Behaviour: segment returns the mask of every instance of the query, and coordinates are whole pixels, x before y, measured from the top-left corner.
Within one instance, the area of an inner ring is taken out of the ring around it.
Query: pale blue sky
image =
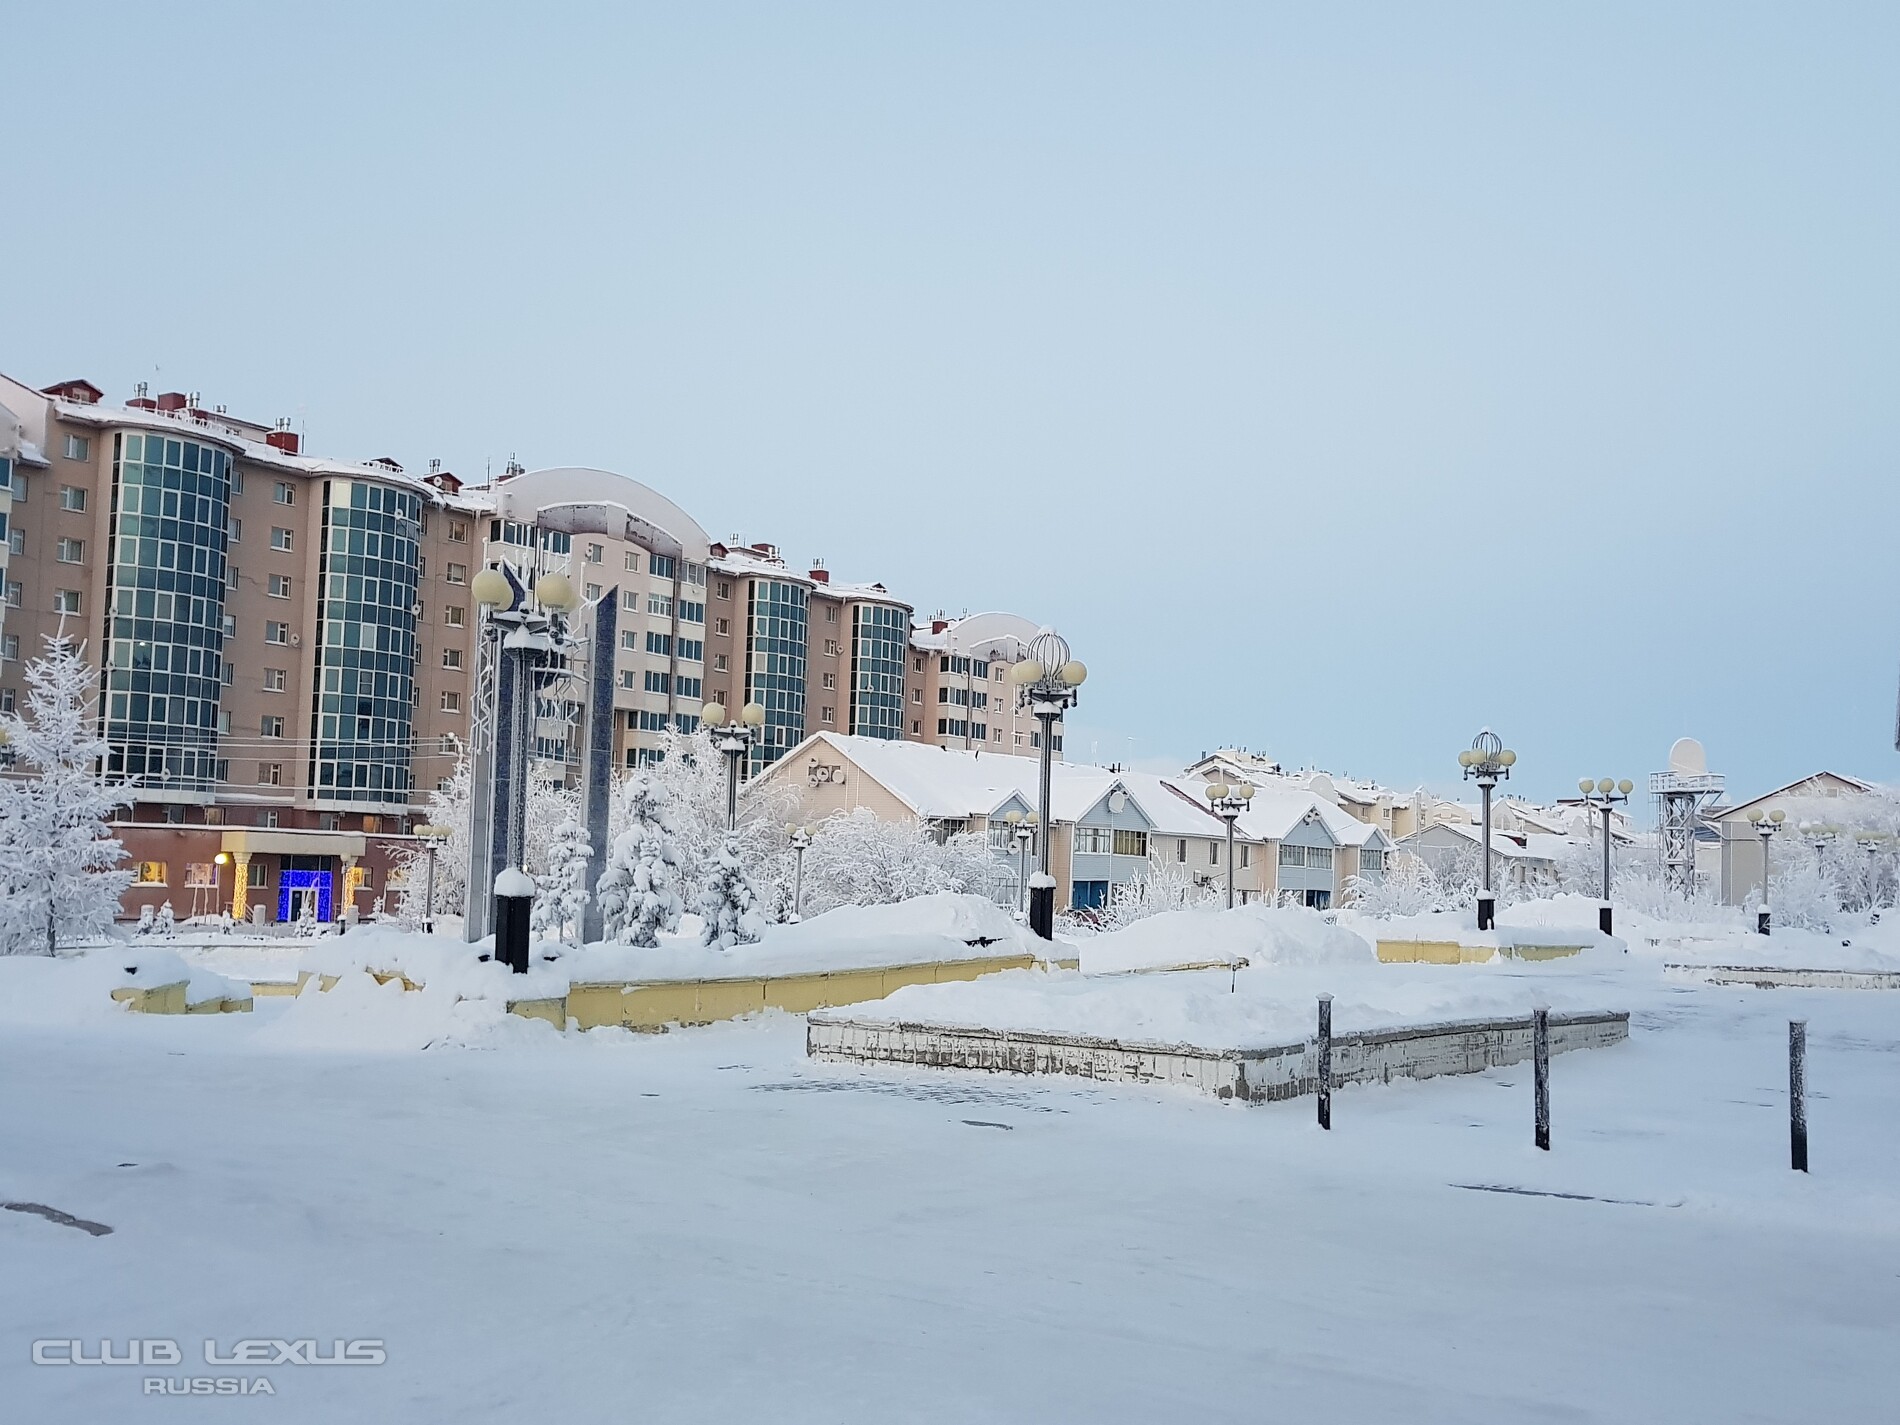
[[[1455,753],[1486,722],[1518,748],[1522,789],[1556,794],[1582,773],[1640,776],[1690,732],[1742,789],[1827,766],[1889,778],[1900,612],[1895,564],[1900,9],[1883,5],[939,5],[383,5],[15,7],[5,21],[2,369],[38,384],[83,374],[121,400],[143,378],[264,418],[294,415],[317,452],[481,472],[490,461],[601,464],[649,481],[702,519],[951,611],[1003,606],[1061,625],[1093,668],[1072,750],[1179,759],[1226,741],[1401,784],[1455,781]]]

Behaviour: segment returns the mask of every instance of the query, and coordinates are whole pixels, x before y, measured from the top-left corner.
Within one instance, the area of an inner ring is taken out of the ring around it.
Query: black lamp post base
[[[1607,935],[1613,935],[1613,914],[1612,907],[1607,903],[1600,907],[1599,916],[1599,927],[1602,934]]]
[[[1032,886],[1029,891],[1029,922],[1032,933],[1045,940],[1053,940],[1055,886]]]
[[[1771,935],[1770,918],[1770,910],[1762,907],[1757,914],[1757,932],[1764,936]]]
[[[1488,931],[1495,928],[1495,896],[1481,896],[1477,903],[1477,928],[1481,931]]]
[[[497,895],[494,899],[496,919],[496,940],[495,959],[508,966],[516,973],[526,974],[529,964],[530,910],[532,897],[514,897]]]

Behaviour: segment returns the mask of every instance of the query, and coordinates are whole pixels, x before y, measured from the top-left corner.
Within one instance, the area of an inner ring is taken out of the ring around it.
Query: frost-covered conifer
[[[126,782],[111,780],[100,771],[107,749],[88,710],[99,680],[74,641],[62,635],[46,639],[46,652],[25,667],[27,714],[0,716],[14,770],[28,775],[0,782],[0,954],[36,951],[52,956],[60,943],[100,935],[113,923],[132,873],[119,867],[126,853],[106,824],[113,811],[127,804]]]
[[[728,949],[737,944],[754,943],[762,937],[764,924],[757,891],[746,871],[740,856],[737,838],[732,836],[712,861],[697,903],[697,908],[704,921],[702,936],[704,945]]]
[[[531,929],[540,939],[565,940],[570,925],[578,928],[588,894],[586,879],[591,853],[590,841],[585,830],[578,821],[570,819],[560,823],[542,853],[543,870],[536,877],[536,894],[531,913]]]
[[[683,906],[678,855],[670,833],[670,817],[663,793],[655,780],[642,770],[622,783],[614,819],[622,828],[610,847],[607,864],[596,889],[601,904],[604,934],[625,943],[649,947],[657,944],[657,933],[676,929]]]

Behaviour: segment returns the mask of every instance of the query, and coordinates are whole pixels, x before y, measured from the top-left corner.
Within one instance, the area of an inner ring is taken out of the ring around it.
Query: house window
[[[1112,851],[1114,844],[1114,835],[1111,829],[1106,827],[1077,826],[1074,833],[1074,851],[1079,854],[1107,854]]]
[[[1176,859],[1177,863],[1185,863],[1187,859],[1187,854],[1188,844],[1186,838],[1178,839],[1177,846],[1177,854]]]
[[[1278,864],[1282,867],[1304,868],[1307,864],[1306,853],[1307,848],[1297,845],[1282,843],[1278,850]]]
[[[461,703],[459,691],[443,691],[440,700],[440,710],[445,713],[459,713],[461,709]]]
[[[291,580],[289,576],[278,574],[270,574],[268,584],[268,592],[270,597],[288,599],[291,595]]]
[[[293,534],[290,529],[282,527],[273,527],[272,531],[271,544],[272,549],[281,552],[290,552],[293,548]]]
[[[1250,864],[1250,847],[1244,843],[1239,846],[1239,863],[1241,868],[1247,868]]]
[[[1148,840],[1147,833],[1134,830],[1116,829],[1113,834],[1113,854],[1146,858],[1148,851]]]
[[[86,461],[89,455],[89,438],[75,435],[67,435],[64,440],[63,452],[66,459]],[[83,496],[80,506],[68,506],[68,508],[83,508]]]
[[[1209,865],[1219,865],[1219,843],[1215,841],[1209,841]]]
[[[277,786],[282,784],[282,764],[274,763],[260,763],[258,766],[257,785]]]
[[[79,539],[61,538],[56,541],[56,558],[59,563],[79,564],[84,562],[85,541]]]
[[[287,670],[282,668],[272,668],[266,667],[264,671],[263,680],[263,687],[265,691],[281,692],[287,690]]]
[[[1072,908],[1079,910],[1102,908],[1107,904],[1109,883],[1105,880],[1091,880],[1072,882]]]
[[[451,562],[446,565],[445,579],[448,583],[454,585],[460,585],[467,583],[467,569],[465,565],[460,563]]]
[[[274,483],[273,496],[273,503],[285,506],[291,506],[295,504],[295,489],[292,484],[282,481],[278,481]]]
[[[284,717],[280,715],[264,715],[260,721],[260,736],[268,738],[282,738],[284,734]]]
[[[68,590],[63,589],[55,591],[54,612],[76,614],[81,613],[81,592],[77,590]]]
[[[287,622],[275,621],[266,621],[266,644],[287,645],[289,641],[289,626]]]
[[[1372,848],[1366,848],[1362,850],[1360,859],[1362,873],[1375,874],[1382,874],[1385,867],[1385,854],[1382,849]]]
[[[460,669],[463,665],[463,651],[458,648],[445,648],[442,654],[442,667],[446,669]]]
[[[444,607],[445,626],[460,628],[465,626],[465,607],[449,605]]]
[[[166,863],[161,861],[142,861],[137,864],[134,884],[162,886],[167,885],[167,870]]]

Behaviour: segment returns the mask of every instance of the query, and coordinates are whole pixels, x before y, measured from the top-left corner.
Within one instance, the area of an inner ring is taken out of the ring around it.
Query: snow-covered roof
[[[1846,790],[1869,792],[1878,791],[1878,785],[1856,776],[1823,770],[1735,805],[1712,809],[1712,815],[1723,818],[1732,817],[1780,797],[1801,796],[1826,796],[1841,795],[1841,790],[1830,787],[1829,779],[1840,782]]]
[[[945,628],[932,633],[928,625],[912,629],[911,643],[916,648],[1004,661],[1015,661],[1021,657],[1028,644],[1041,630],[1039,625],[1018,615],[997,611],[962,616],[948,622]]]
[[[1566,847],[1574,843],[1568,837],[1538,833],[1515,837],[1494,828],[1491,837],[1494,855],[1513,860],[1551,861]],[[1407,845],[1438,832],[1446,833],[1468,842],[1474,847],[1481,847],[1483,843],[1480,827],[1463,823],[1439,822],[1423,828],[1402,839],[1400,845]]]
[[[526,523],[535,522],[538,511],[556,507],[611,506],[627,512],[637,533],[656,530],[677,546],[687,560],[705,562],[711,542],[703,528],[677,504],[641,482],[615,472],[585,467],[555,467],[518,474],[489,488],[501,517]]]

